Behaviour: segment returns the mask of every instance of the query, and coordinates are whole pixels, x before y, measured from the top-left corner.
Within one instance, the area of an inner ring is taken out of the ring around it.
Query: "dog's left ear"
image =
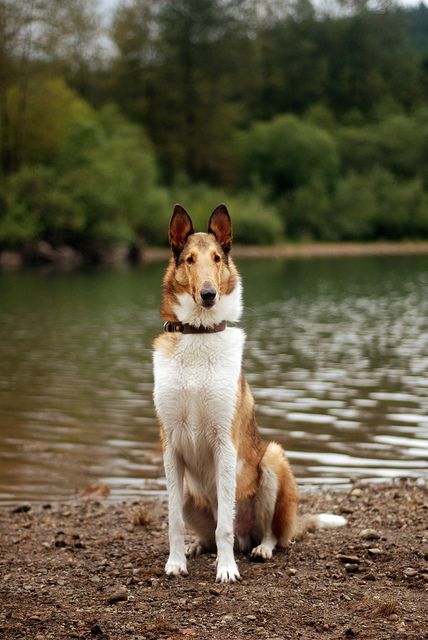
[[[220,203],[214,210],[210,217],[208,225],[208,233],[213,234],[221,246],[226,256],[230,251],[232,243],[232,225],[230,216],[225,205]]]

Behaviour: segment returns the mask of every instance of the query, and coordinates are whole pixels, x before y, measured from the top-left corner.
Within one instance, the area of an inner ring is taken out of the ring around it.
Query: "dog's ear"
[[[192,222],[190,217],[184,208],[177,203],[174,207],[173,213],[169,227],[169,242],[172,250],[176,258],[178,258],[184,247],[189,236],[194,233]]]
[[[208,225],[208,233],[213,234],[221,246],[226,256],[230,251],[232,243],[232,225],[230,216],[225,205],[220,203],[214,210],[210,217]]]

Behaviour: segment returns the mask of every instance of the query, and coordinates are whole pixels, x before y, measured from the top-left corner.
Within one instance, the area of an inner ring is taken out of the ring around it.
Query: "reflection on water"
[[[284,444],[300,483],[344,484],[354,477],[376,479],[402,475],[420,476],[428,473],[428,256],[405,256],[295,260],[263,260],[241,263],[246,303],[243,324],[247,331],[245,369],[257,401],[259,422],[265,436]],[[112,486],[114,497],[164,490],[163,473],[152,401],[151,340],[161,327],[159,319],[160,287],[163,265],[153,263],[139,270],[117,271],[104,269],[66,273],[21,272],[0,274],[0,501],[43,500],[69,495],[95,479]]]

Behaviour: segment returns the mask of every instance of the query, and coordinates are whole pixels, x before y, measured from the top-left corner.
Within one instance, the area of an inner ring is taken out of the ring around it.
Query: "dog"
[[[170,552],[164,571],[171,576],[188,575],[186,556],[196,556],[207,550],[217,550],[216,582],[226,583],[241,580],[234,554],[234,544],[242,552],[250,552],[254,559],[269,560],[276,546],[285,547],[309,528],[336,527],[346,523],[343,517],[325,514],[298,519],[296,482],[284,451],[278,443],[261,441],[256,421],[254,400],[241,368],[245,338],[244,330],[226,324],[238,322],[242,311],[242,287],[239,274],[231,256],[232,236],[231,218],[224,204],[217,206],[209,219],[207,233],[194,232],[192,221],[185,208],[176,204],[169,226],[169,241],[172,253],[164,278],[161,314],[164,321],[164,332],[154,340],[154,401],[159,421],[168,494]],[[185,524],[197,534],[196,542],[185,548]]]

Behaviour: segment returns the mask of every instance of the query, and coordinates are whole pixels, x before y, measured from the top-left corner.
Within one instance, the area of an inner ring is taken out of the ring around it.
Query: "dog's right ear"
[[[176,258],[177,259],[181,253],[189,236],[194,233],[193,225],[190,217],[184,208],[177,203],[174,207],[173,213],[169,227],[169,242],[172,250]]]

